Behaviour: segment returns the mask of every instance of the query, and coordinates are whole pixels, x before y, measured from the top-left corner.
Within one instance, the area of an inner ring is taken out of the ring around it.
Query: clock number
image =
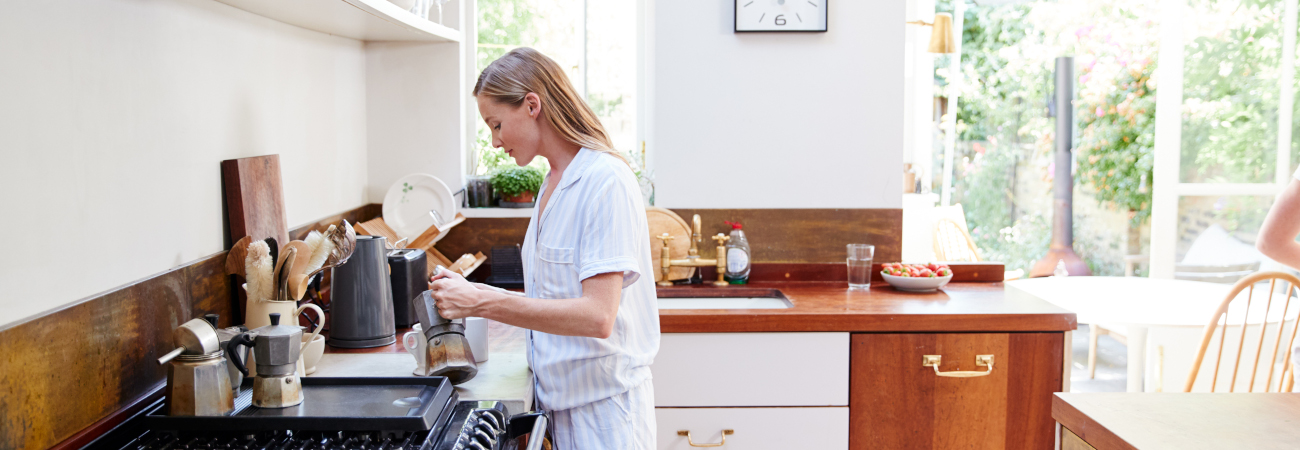
[[[774,19],[774,21],[775,25],[782,26],[786,25],[787,22],[783,15],[777,15]]]

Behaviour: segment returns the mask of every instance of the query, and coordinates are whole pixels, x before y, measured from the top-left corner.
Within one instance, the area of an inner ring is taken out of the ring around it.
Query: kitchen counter
[[[760,282],[739,286],[716,287],[709,285],[659,287],[659,297],[733,297],[762,296],[774,289],[781,291],[794,306],[786,309],[678,310],[660,310],[660,330],[665,333],[750,332],[934,332],[1013,331],[1072,331],[1078,327],[1075,314],[1018,289],[1010,289],[1000,282],[950,283],[938,292],[916,293],[896,290],[882,282],[874,281],[870,291],[849,291],[844,282]]]
[[[534,377],[527,364],[524,339],[525,335],[522,329],[489,320],[488,334],[489,359],[478,365],[479,372],[473,379],[455,387],[461,400],[502,400],[513,414],[532,410]],[[400,377],[411,376],[416,364],[414,358],[401,346],[401,337],[410,329],[398,330],[397,344],[365,349],[341,349],[327,346],[315,372],[310,376],[331,377]]]

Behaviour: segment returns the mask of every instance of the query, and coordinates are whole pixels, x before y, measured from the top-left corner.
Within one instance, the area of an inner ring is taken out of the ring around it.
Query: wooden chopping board
[[[652,260],[655,271],[655,282],[662,281],[662,274],[660,261],[663,243],[655,237],[667,233],[676,238],[669,241],[670,255],[671,259],[685,259],[689,253],[691,232],[687,222],[675,213],[667,209],[653,206],[646,208],[647,220],[648,221]],[[669,273],[669,280],[680,280],[690,278],[696,268],[684,267],[673,267]]]
[[[229,160],[222,161],[222,170],[231,243],[235,242],[245,236],[249,236],[254,240],[262,240],[269,237],[274,237],[280,246],[286,245],[289,241],[281,178],[281,173],[278,154]]]

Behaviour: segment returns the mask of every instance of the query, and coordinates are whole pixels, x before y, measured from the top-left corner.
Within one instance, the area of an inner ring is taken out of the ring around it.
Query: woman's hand
[[[447,319],[458,319],[468,317],[482,317],[482,312],[490,297],[465,279],[462,275],[452,271],[444,269],[431,278],[429,286],[440,315]]]

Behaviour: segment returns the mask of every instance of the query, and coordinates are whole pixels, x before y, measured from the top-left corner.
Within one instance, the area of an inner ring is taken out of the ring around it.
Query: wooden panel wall
[[[179,324],[207,313],[220,314],[223,327],[231,324],[230,281],[223,268],[225,256],[224,252],[93,297],[69,307],[0,331],[0,448],[46,449],[156,389],[164,382],[166,370],[154,360],[172,349],[171,331]]]
[[[88,428],[97,422],[110,423],[112,416],[142,398],[155,395],[165,382],[165,366],[157,365],[156,359],[172,349],[171,331],[181,323],[208,313],[219,313],[221,327],[243,322],[235,305],[232,277],[224,274],[225,251],[79,301],[69,307],[0,330],[0,448],[44,449],[66,441],[84,442],[103,430]],[[345,217],[353,223],[379,216],[380,206],[372,203],[292,230],[288,233],[298,239],[312,229],[320,229]]]
[[[846,257],[845,245],[851,243],[866,243],[876,245],[876,261],[898,261],[901,257],[902,214],[900,209],[674,209],[689,223],[693,214],[701,214],[702,233],[706,235],[731,232],[723,220],[740,221],[750,241],[755,263],[843,263]],[[529,218],[509,218],[505,219],[470,219],[451,231],[437,246],[445,255],[456,255],[481,251],[487,254],[492,246],[522,244]],[[702,256],[713,258],[716,244],[707,239],[700,247]]]
[[[901,259],[902,209],[673,209],[690,224],[693,214],[700,214],[702,223],[702,233],[706,236],[730,232],[731,228],[725,224],[726,220],[742,223],[753,253],[753,262],[774,263],[843,263],[847,258],[846,244],[859,243],[876,245],[876,261],[897,261]],[[715,244],[706,238],[700,254],[706,257],[713,257]]]

